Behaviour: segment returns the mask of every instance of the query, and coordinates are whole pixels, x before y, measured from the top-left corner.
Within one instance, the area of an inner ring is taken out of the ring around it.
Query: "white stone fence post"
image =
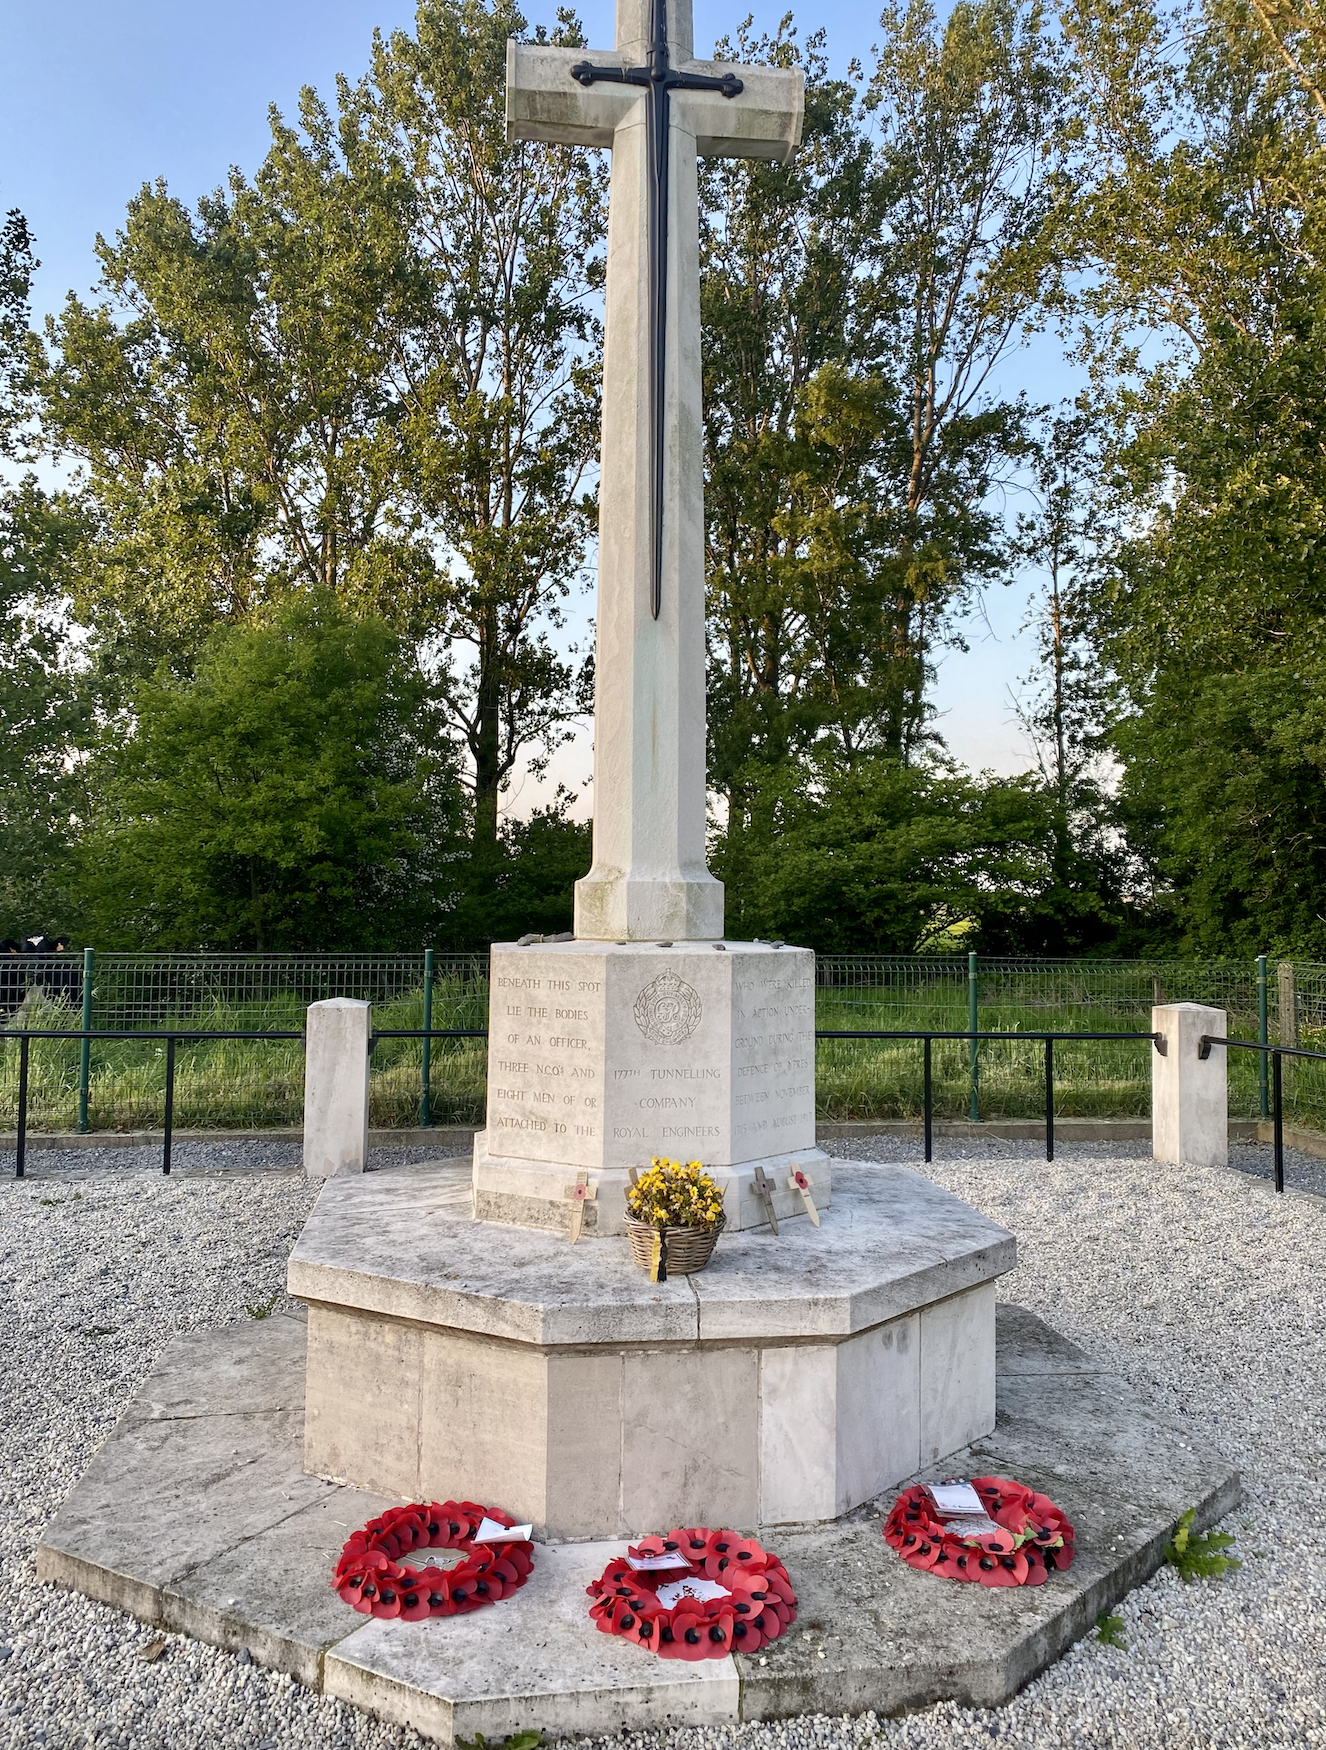
[[[337,998],[313,1003],[307,1008],[303,1149],[304,1171],[311,1177],[365,1172],[368,1148],[369,1087],[369,1047],[371,1032],[371,1003],[345,998]]]
[[[1152,1031],[1163,1036],[1164,1048],[1153,1052],[1152,1123],[1153,1157],[1156,1161],[1181,1165],[1226,1166],[1228,1161],[1227,1049],[1213,1045],[1204,1059],[1200,1054],[1202,1036],[1224,1038],[1228,1032],[1226,1011],[1189,1002],[1156,1006],[1152,1011]]]

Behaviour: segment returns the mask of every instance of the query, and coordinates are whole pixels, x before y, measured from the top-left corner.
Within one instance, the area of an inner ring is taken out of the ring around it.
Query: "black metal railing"
[[[15,1178],[25,1177],[30,1042],[37,1039],[88,1042],[96,1040],[143,1041],[165,1041],[165,1072],[163,1150],[163,1172],[169,1174],[171,1169],[176,1051],[179,1041],[220,1040],[287,1041],[304,1039],[302,1030],[172,1030],[150,1031],[138,1029],[0,1029],[0,1039],[16,1038],[19,1042],[19,1074]]]
[[[1273,1134],[1273,1175],[1275,1191],[1284,1193],[1283,1096],[1282,1060],[1287,1057],[1307,1059],[1326,1062],[1326,1053],[1264,1042],[1238,1040],[1222,1036],[1202,1035],[1199,1041],[1198,1057],[1204,1060],[1208,1058],[1212,1047],[1217,1045],[1261,1053],[1263,1062],[1269,1057],[1271,1074],[1271,1099]]]
[[[921,1042],[923,1057],[923,1124],[924,1160],[932,1160],[933,1130],[933,1041],[969,1041],[972,1045],[1040,1043],[1044,1054],[1044,1114],[1047,1162],[1055,1159],[1054,1048],[1056,1041],[1149,1042],[1158,1053],[1166,1052],[1165,1036],[1158,1032],[1038,1032],[865,1029],[816,1029],[815,1040],[901,1040]],[[15,1177],[25,1177],[30,1050],[32,1040],[91,1042],[95,1040],[164,1041],[165,1071],[162,1172],[171,1173],[176,1055],[178,1043],[217,1040],[283,1041],[306,1039],[303,1030],[255,1030],[29,1029],[0,1029],[0,1039],[19,1040],[19,1074]],[[1286,1057],[1326,1061],[1326,1053],[1285,1046],[1203,1034],[1199,1042],[1199,1057],[1205,1059],[1214,1045],[1260,1052],[1270,1056],[1275,1189],[1283,1193],[1283,1086],[1281,1060]],[[429,1047],[436,1038],[487,1038],[487,1028],[426,1028],[373,1030],[369,1040],[370,1053],[380,1039],[421,1039],[424,1043],[423,1081],[425,1108],[429,1090]]]
[[[171,1172],[174,1124],[176,1056],[178,1043],[223,1040],[276,1041],[306,1040],[303,1030],[121,1029],[24,1029],[0,1029],[0,1039],[19,1040],[19,1062],[15,1178],[24,1178],[26,1166],[29,1092],[30,1046],[33,1039],[89,1043],[99,1040],[165,1042],[165,1072],[162,1170],[167,1176]],[[370,1051],[379,1038],[418,1038],[424,1040],[423,1091],[424,1110],[427,1114],[429,1094],[429,1067],[426,1051],[432,1040],[451,1037],[486,1037],[487,1029],[454,1028],[378,1029],[370,1037]]]
[[[932,1080],[932,1041],[937,1040],[968,1040],[975,1052],[983,1042],[1025,1043],[1029,1041],[1040,1042],[1044,1048],[1044,1106],[1047,1162],[1054,1160],[1054,1045],[1056,1040],[1134,1042],[1147,1041],[1161,1054],[1166,1053],[1165,1037],[1162,1033],[1074,1032],[1014,1032],[877,1030],[857,1029],[816,1029],[815,1039],[881,1039],[922,1041],[923,1047],[923,1116],[924,1160],[929,1163],[932,1158],[933,1115]]]

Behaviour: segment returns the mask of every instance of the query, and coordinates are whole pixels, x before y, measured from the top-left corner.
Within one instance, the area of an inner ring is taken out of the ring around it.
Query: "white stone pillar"
[[[662,605],[658,620],[652,618],[650,384],[639,362],[649,357],[648,184],[647,115],[643,102],[614,131],[607,263],[599,518],[594,769],[593,867],[575,886],[575,933],[578,940],[713,940],[723,936],[724,889],[706,867],[705,590],[697,169],[696,140],[681,101],[671,103],[669,176]],[[626,2],[619,10],[618,32],[640,26],[646,10]],[[627,56],[647,57],[646,43],[632,34]],[[689,56],[689,29],[675,58]]]
[[[306,1042],[303,1159],[305,1173],[316,1178],[365,1171],[368,1147],[370,1003],[338,997],[309,1005],[306,1014]]]
[[[1193,1003],[1177,1003],[1152,1008],[1152,1030],[1164,1036],[1166,1050],[1152,1052],[1152,1129],[1153,1157],[1156,1161],[1184,1165],[1226,1166],[1228,1157],[1227,1050],[1214,1045],[1204,1059],[1199,1054],[1203,1034],[1223,1038],[1227,1032],[1227,1014],[1222,1010]]]

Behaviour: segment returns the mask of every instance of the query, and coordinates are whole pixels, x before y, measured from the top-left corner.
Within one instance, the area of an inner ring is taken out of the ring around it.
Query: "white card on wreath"
[[[701,1577],[690,1576],[669,1583],[657,1588],[656,1597],[666,1608],[673,1609],[685,1596],[700,1601],[731,1597],[729,1590],[715,1582]]]
[[[663,1552],[659,1555],[640,1558],[627,1555],[626,1559],[629,1567],[634,1571],[649,1571],[673,1569],[680,1567],[690,1568],[689,1559],[680,1552]]]
[[[928,1485],[927,1489],[934,1502],[937,1514],[941,1518],[975,1515],[985,1516],[984,1505],[974,1487],[967,1482],[953,1482],[945,1484]]]
[[[974,1515],[955,1517],[946,1517],[943,1521],[943,1529],[946,1534],[961,1538],[979,1538],[999,1533],[1003,1529],[983,1512]]]
[[[475,1544],[517,1541],[529,1541],[532,1537],[532,1524],[519,1525],[508,1527],[502,1526],[485,1515],[473,1540]]]

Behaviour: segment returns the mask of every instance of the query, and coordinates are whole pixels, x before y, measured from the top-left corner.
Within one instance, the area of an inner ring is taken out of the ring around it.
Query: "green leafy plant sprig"
[[[1190,1508],[1182,1516],[1166,1552],[1165,1561],[1175,1567],[1184,1583],[1191,1583],[1197,1579],[1218,1578],[1230,1570],[1239,1568],[1243,1565],[1238,1558],[1225,1553],[1236,1541],[1231,1534],[1215,1531],[1193,1535],[1195,1509]]]

